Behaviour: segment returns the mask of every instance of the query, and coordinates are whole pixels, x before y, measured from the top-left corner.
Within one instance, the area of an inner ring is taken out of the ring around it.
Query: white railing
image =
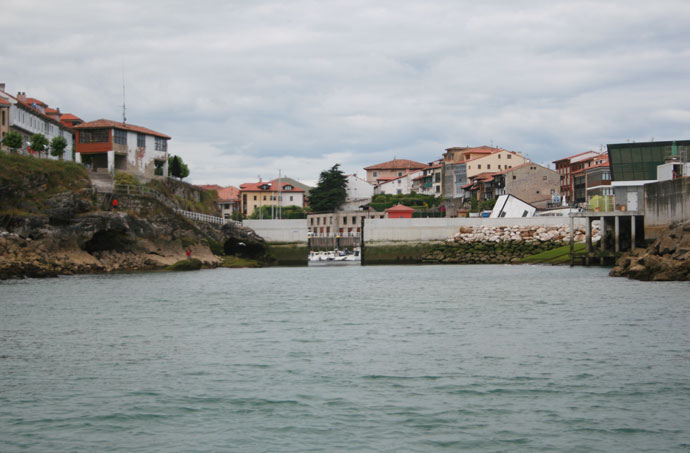
[[[241,223],[230,219],[226,219],[219,217],[190,211],[186,211],[178,208],[174,208],[175,212],[188,218],[194,220],[223,225],[229,223],[235,224],[237,226],[241,226]]]
[[[200,221],[222,225],[229,223],[235,224],[237,226],[241,226],[241,223],[233,220],[190,211],[182,210],[174,203],[158,191],[144,186],[137,186],[124,184],[120,184],[114,186],[114,192],[130,195],[145,196],[154,198],[179,214],[193,220]]]

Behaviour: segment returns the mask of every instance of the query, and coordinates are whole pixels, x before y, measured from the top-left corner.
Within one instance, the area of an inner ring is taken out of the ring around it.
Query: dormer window
[[[289,191],[293,190],[293,186],[288,184],[289,185],[284,185],[283,190]]]
[[[267,190],[271,187],[270,186],[269,184],[263,184],[258,187],[262,190]]]

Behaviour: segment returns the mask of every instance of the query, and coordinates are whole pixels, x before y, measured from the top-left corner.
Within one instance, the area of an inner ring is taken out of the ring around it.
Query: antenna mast
[[[125,93],[126,95],[125,88],[124,67],[124,63],[122,66],[122,81],[123,97],[122,110],[122,114],[123,124],[126,124],[126,112]]]

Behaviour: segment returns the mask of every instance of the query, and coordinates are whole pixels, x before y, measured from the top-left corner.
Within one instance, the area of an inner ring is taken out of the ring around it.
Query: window
[[[514,176],[513,174],[512,179],[515,180],[517,179],[515,174]]]
[[[254,197],[253,197],[255,201],[257,200],[257,196],[255,194]]]
[[[497,157],[499,159],[501,159],[501,154],[498,154]]]
[[[398,172],[398,177],[402,176],[403,172],[401,171]]]
[[[397,194],[402,194],[402,190],[401,189],[397,189]]]
[[[487,169],[490,169],[491,167],[491,165],[489,164],[487,164]]]
[[[345,215],[343,218],[343,224],[345,224],[346,226],[347,222],[347,218]]]
[[[527,217],[528,213],[528,211],[526,210],[524,210],[522,216],[523,217]]]
[[[512,155],[508,154],[507,157],[507,159],[511,159],[512,157]]]
[[[310,225],[313,226],[314,224],[314,220],[313,216],[310,220]]]
[[[293,197],[292,194],[289,198],[290,201],[293,201]]]
[[[145,147],[145,135],[140,133],[138,134],[137,135],[137,147],[141,147],[141,148]]]
[[[320,217],[317,217],[317,225],[320,225]]]
[[[377,173],[375,170],[373,173],[373,177],[377,177]]]
[[[353,225],[357,223],[356,220],[356,216],[353,216],[352,219],[352,223]]]
[[[167,153],[167,140],[163,138],[159,137],[155,137],[155,150],[158,151],[166,151]]]
[[[264,194],[263,199],[265,202],[267,198],[266,199],[266,195],[265,196]]]
[[[498,164],[498,169],[501,170],[501,164]]]
[[[289,185],[285,185],[283,189],[287,191],[291,191],[293,190],[293,186],[292,186],[288,184]]]
[[[109,140],[109,129],[85,129],[79,131],[79,143],[107,143]]]
[[[1,124],[4,126],[6,122],[6,113],[4,109],[1,113]]]
[[[477,167],[477,169],[481,169],[481,164],[478,164]]]
[[[118,129],[114,129],[114,143],[126,145],[127,143],[127,132],[123,130]]]

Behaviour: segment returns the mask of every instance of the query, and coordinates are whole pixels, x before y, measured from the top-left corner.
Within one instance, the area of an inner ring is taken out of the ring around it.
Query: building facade
[[[341,211],[330,213],[307,214],[307,225],[309,234],[314,237],[333,237],[338,236],[342,237],[351,236],[359,236],[361,232],[362,219],[382,218],[386,218],[386,214],[382,212],[377,212],[373,210],[359,210],[355,211]]]
[[[421,163],[405,159],[395,159],[390,161],[374,165],[364,168],[367,173],[366,180],[370,183],[375,185],[417,172],[427,167],[426,164]]]
[[[84,123],[75,126],[76,143],[75,148],[77,161],[85,164],[95,171],[112,172],[117,170],[140,174],[147,177],[162,176],[167,176],[168,166],[168,141],[172,138],[164,134],[139,126],[103,119]]]
[[[394,195],[409,194],[412,192],[413,180],[418,177],[423,173],[419,170],[418,172],[412,173],[397,177],[397,178],[383,182],[376,186],[375,190],[375,194],[385,194]]]
[[[43,102],[37,99],[28,97],[24,92],[19,92],[15,97],[4,91],[5,85],[0,82],[0,139],[10,131],[18,132],[22,137],[22,147],[19,152],[25,154],[32,154],[40,157],[58,159],[59,157],[51,156],[49,150],[31,150],[29,145],[31,138],[34,134],[42,134],[50,141],[54,138],[59,136],[64,138],[67,143],[64,154],[62,158],[66,160],[72,160],[73,134],[72,128],[60,121],[61,114],[58,109],[51,109]],[[1,144],[2,150],[7,151]]]
[[[257,210],[259,215],[263,216],[263,208],[266,206],[271,206],[275,208],[280,208],[290,206],[296,206],[302,208],[305,206],[304,190],[295,186],[289,182],[283,182],[279,178],[271,181],[252,183],[247,183],[240,185],[239,189],[240,209],[243,215],[247,217],[252,216]],[[280,214],[274,210],[274,217]]]

